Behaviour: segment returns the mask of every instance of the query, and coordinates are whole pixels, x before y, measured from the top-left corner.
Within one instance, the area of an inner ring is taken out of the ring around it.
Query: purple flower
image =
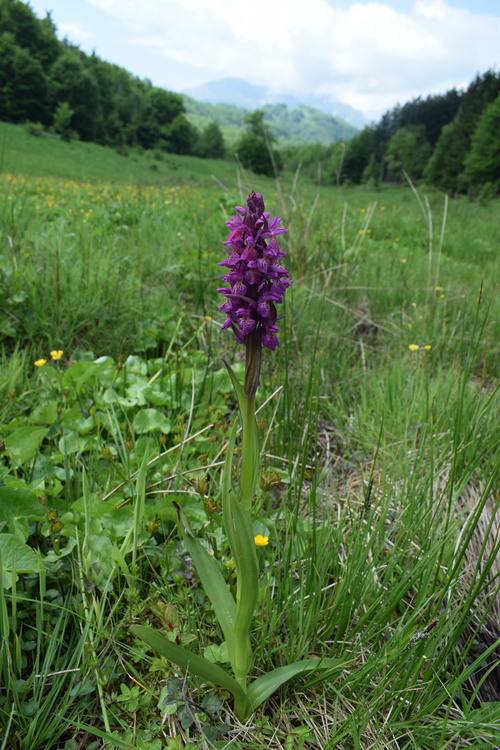
[[[226,300],[218,309],[225,312],[227,316],[222,328],[234,330],[236,341],[246,344],[250,333],[258,332],[262,344],[273,351],[278,345],[278,333],[276,305],[282,302],[284,292],[292,282],[286,269],[278,261],[287,254],[281,250],[276,237],[288,231],[280,226],[281,218],[270,218],[270,213],[266,212],[262,196],[253,191],[247,198],[247,207],[236,207],[236,216],[226,223],[230,231],[228,239],[224,244],[228,249],[229,257],[218,264],[228,268],[228,273],[222,276],[222,280],[230,285],[217,290],[226,296]]]

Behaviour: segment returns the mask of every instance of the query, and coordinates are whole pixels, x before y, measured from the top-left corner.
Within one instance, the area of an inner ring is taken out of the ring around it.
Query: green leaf
[[[203,586],[206,594],[211,602],[218,621],[222,629],[231,658],[234,653],[235,642],[234,637],[234,625],[236,618],[236,605],[227,585],[215,560],[193,535],[184,513],[179,509],[180,516],[179,529]]]
[[[243,688],[228,674],[220,667],[170,641],[164,636],[149,627],[132,625],[130,629],[133,635],[141,639],[161,655],[183,669],[187,670],[201,678],[227,689],[234,697],[238,697],[241,701],[245,701],[246,697]]]
[[[236,618],[236,606],[233,598],[215,560],[194,537],[185,532],[184,537],[185,543],[201,581],[205,592],[211,602],[217,619],[224,634],[230,655],[234,654],[235,639],[234,634],[234,626]]]
[[[212,663],[229,663],[230,659],[228,647],[225,641],[219,645],[215,644],[210,645],[203,650],[203,655],[206,659]]]
[[[129,408],[137,405],[137,400],[129,397],[124,397],[119,395],[114,389],[110,387],[104,392],[103,397],[103,401],[107,404],[118,404],[125,408]]]
[[[31,459],[38,451],[44,439],[48,433],[48,429],[44,428],[27,426],[19,428],[5,439],[5,446],[15,464],[22,465]]]
[[[57,408],[58,404],[56,400],[51,400],[46,403],[38,405],[33,411],[30,416],[30,421],[39,424],[46,424],[50,425],[56,422],[58,418]]]
[[[147,362],[140,357],[136,355],[129,355],[124,363],[128,371],[137,374],[147,375]]]
[[[3,571],[10,572],[14,570],[17,573],[33,573],[38,571],[38,557],[35,551],[26,544],[14,534],[5,533],[0,535],[0,556],[2,560]]]
[[[247,692],[248,704],[248,710],[250,714],[282,685],[296,676],[320,669],[333,669],[337,668],[339,672],[346,666],[344,662],[336,659],[326,658],[314,658],[307,659],[280,667],[259,677],[249,685]]]
[[[81,453],[87,446],[87,439],[79,435],[75,432],[68,430],[60,440],[58,446],[60,451],[64,456],[72,453]]]
[[[24,542],[29,536],[29,520],[42,521],[44,517],[43,509],[34,493],[24,488],[7,486],[0,486],[0,523],[5,522],[8,530],[17,536]]]
[[[92,568],[89,572],[98,586],[104,585],[108,580],[112,578],[115,571],[115,565],[113,555],[113,544],[109,537],[103,534],[97,534],[88,536],[85,547],[87,555],[87,565]]]
[[[156,409],[149,408],[138,411],[134,419],[134,426],[135,432],[140,434],[152,431],[159,430],[165,434],[169,433],[171,430],[171,423],[163,413]]]
[[[234,388],[236,393],[237,398],[241,414],[243,414],[244,410],[245,397],[244,395],[243,388],[240,383],[237,377],[232,368],[227,361],[223,359],[224,364],[226,367]]]
[[[58,553],[54,552],[56,551],[52,549],[43,557],[44,562],[52,562],[52,563],[60,561],[62,557],[69,555],[77,545],[77,540],[73,537],[68,537],[65,546],[60,549]]]

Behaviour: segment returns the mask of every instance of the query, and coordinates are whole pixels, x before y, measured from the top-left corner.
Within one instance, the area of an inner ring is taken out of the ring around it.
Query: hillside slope
[[[285,104],[269,104],[261,108],[265,113],[264,120],[268,125],[279,146],[303,143],[319,143],[325,146],[340,140],[348,141],[359,132],[355,127],[340,119],[328,115],[320,111],[304,105],[290,110]],[[229,104],[214,104],[197,101],[184,95],[184,103],[188,119],[196,128],[201,129],[211,122],[216,122],[220,127],[227,145],[232,146],[241,135],[245,127],[245,117],[251,110]]]

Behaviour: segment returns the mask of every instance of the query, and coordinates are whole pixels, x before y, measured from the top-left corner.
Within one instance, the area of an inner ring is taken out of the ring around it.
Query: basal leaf
[[[47,428],[28,426],[19,428],[5,439],[5,446],[15,464],[21,465],[32,459],[39,449],[48,432]]]
[[[345,663],[337,659],[325,658],[311,658],[292,663],[278,668],[258,677],[255,681],[251,683],[247,691],[248,703],[248,709],[250,713],[252,712],[281,686],[291,679],[299,675],[320,669],[329,669],[338,668],[339,672],[345,667]]]
[[[222,687],[231,692],[234,697],[238,697],[241,701],[245,701],[245,694],[241,686],[228,674],[220,667],[170,641],[166,637],[149,627],[132,625],[130,629],[133,635],[139,638],[165,658],[199,677]]]

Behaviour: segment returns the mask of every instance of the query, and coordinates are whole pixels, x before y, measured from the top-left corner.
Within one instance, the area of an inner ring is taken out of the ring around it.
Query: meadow
[[[479,203],[406,184],[375,189],[318,187],[296,173],[273,180],[252,175],[230,162],[133,152],[127,157],[96,145],[29,136],[22,127],[0,125],[0,574],[0,750],[131,748],[161,750],[205,748],[325,750],[492,748],[500,746],[499,494],[498,367],[500,360],[498,201]],[[225,258],[226,222],[252,189],[262,194],[268,210],[290,231],[280,239],[293,284],[285,295],[279,348],[265,352],[257,399],[262,475],[254,507],[253,532],[269,540],[257,549],[261,588],[251,631],[255,676],[309,656],[336,659],[336,667],[300,675],[276,691],[244,722],[233,716],[230,693],[174,666],[131,634],[130,626],[149,625],[225,668],[229,659],[223,637],[179,529],[175,502],[232,587],[235,575],[220,517],[220,475],[233,423],[238,420],[237,403],[222,356],[241,378],[245,354],[222,325],[219,261]]]

